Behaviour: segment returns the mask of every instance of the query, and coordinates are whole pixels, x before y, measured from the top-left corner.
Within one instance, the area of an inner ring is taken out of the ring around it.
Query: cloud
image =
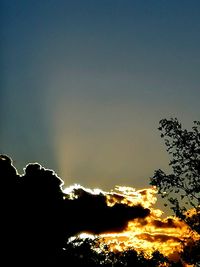
[[[62,189],[63,181],[54,171],[43,168],[40,164],[36,163],[28,164],[24,170],[24,174],[20,176],[12,163],[12,161],[8,156],[2,155],[0,158],[0,173],[3,192],[1,195],[2,199],[3,207],[2,211],[3,231],[1,231],[3,243],[8,244],[5,249],[8,247],[16,257],[16,259],[26,255],[30,258],[36,258],[40,257],[47,258],[52,262],[54,257],[54,252],[64,247],[68,238],[73,235],[83,232],[88,232],[98,234],[108,232],[119,232],[124,230],[128,225],[128,221],[138,218],[144,218],[149,215],[150,210],[138,204],[131,206],[126,204],[118,203],[112,206],[108,206],[106,193],[99,190],[92,190],[86,189],[80,186],[71,186],[71,192]]]
[[[116,203],[112,206],[108,205],[107,198],[108,195],[111,196],[112,194],[104,192],[98,189],[92,190],[84,188],[78,185],[75,185],[68,188],[63,191],[67,193],[65,198],[66,206],[66,214],[73,214],[70,219],[71,222],[69,227],[74,234],[84,231],[89,233],[98,234],[108,232],[119,232],[125,230],[128,225],[128,222],[137,218],[144,218],[148,216],[150,212],[150,210],[141,206],[140,203],[134,206],[130,206],[126,204]],[[115,197],[115,194],[112,195]]]
[[[183,228],[183,223],[180,223],[182,222],[176,220],[173,218],[167,218],[162,220],[156,219],[152,221],[152,225],[156,228]]]
[[[137,218],[133,220],[129,220],[127,228],[122,233],[108,234],[104,234],[100,236],[108,243],[111,250],[115,251],[116,250],[122,251],[125,249],[130,249],[134,248],[138,251],[144,251],[149,257],[154,250],[159,250],[163,254],[171,259],[180,259],[180,254],[182,250],[182,243],[191,238],[191,228],[182,221],[176,217],[169,217],[163,218],[163,212],[159,209],[154,209],[154,204],[156,204],[157,198],[156,196],[157,192],[156,187],[138,190],[128,187],[117,186],[115,193],[108,193],[108,201],[110,205],[114,205],[116,203],[124,203],[130,206],[139,205],[149,209],[149,214],[143,218]]]
[[[27,165],[24,170],[24,174],[20,176],[15,168],[12,164],[12,160],[8,157],[4,155],[0,155],[1,197],[2,204],[1,213],[1,217],[2,227],[0,231],[1,239],[3,246],[2,253],[5,257],[2,261],[6,260],[8,266],[13,265],[12,259],[5,256],[11,254],[16,261],[24,266],[27,266],[27,259],[32,259],[36,267],[37,265],[36,261],[41,257],[41,262],[46,266],[42,259],[46,259],[53,260],[55,251],[62,247],[65,241],[65,231],[64,224],[62,221],[62,204],[63,202],[62,181],[52,170],[47,170],[37,163]]]
[[[6,155],[0,155],[0,165],[1,177],[1,182],[4,186],[5,185],[7,184],[8,186],[16,182],[16,179],[18,175],[16,170],[12,163],[13,163],[11,159]]]
[[[145,240],[149,242],[168,242],[166,241],[175,242],[180,242],[180,239],[177,237],[164,234],[159,234],[155,235],[153,234],[146,233],[138,235],[138,238],[142,240]]]
[[[162,253],[167,255],[180,253],[180,242],[189,236],[189,227],[175,217],[162,218],[162,211],[153,207],[157,200],[156,195],[157,191],[154,187],[145,189],[137,190],[130,187],[118,186],[113,190],[106,192],[99,189],[89,189],[76,184],[64,189],[64,184],[61,178],[52,170],[46,169],[37,163],[28,164],[24,169],[24,174],[19,175],[16,170],[11,159],[5,155],[0,155],[1,196],[3,205],[1,215],[3,226],[0,231],[2,243],[4,246],[3,256],[8,252],[12,253],[16,260],[20,258],[20,264],[25,264],[27,258],[32,259],[37,266],[37,258],[45,266],[46,262],[56,262],[58,255],[66,245],[68,238],[83,233],[88,233],[98,235],[103,242],[107,242],[108,246],[113,250],[117,249],[122,250],[133,247],[138,251],[143,251],[151,253],[154,249],[158,249]]]

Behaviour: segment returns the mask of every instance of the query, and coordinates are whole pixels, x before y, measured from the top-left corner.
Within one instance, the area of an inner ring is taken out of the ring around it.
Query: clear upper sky
[[[1,10],[0,45],[1,49],[0,108],[0,152],[10,155],[21,172],[23,167],[29,162],[37,161],[46,167],[54,169],[65,181],[66,186],[76,182],[85,186],[110,188],[117,184],[139,187],[148,186],[148,178],[158,168],[167,168],[168,158],[157,128],[160,118],[177,117],[187,128],[193,120],[200,120],[200,87],[200,0],[188,0],[72,0],[1,0]]]

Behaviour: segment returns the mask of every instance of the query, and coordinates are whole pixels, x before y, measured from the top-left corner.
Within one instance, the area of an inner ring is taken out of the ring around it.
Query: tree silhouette
[[[169,201],[171,209],[174,211],[175,215],[186,222],[190,226],[192,230],[200,234],[200,122],[194,120],[194,125],[190,131],[183,128],[180,122],[176,119],[170,118],[172,119],[161,119],[159,129],[161,133],[161,137],[164,139],[167,150],[171,157],[170,164],[173,173],[167,174],[161,169],[155,171],[154,175],[151,179],[151,185],[156,186],[161,196]],[[184,258],[191,262],[191,258],[195,258],[199,260],[200,251],[199,248],[199,241],[190,246],[191,253],[186,253],[189,248],[188,244],[184,250]]]
[[[102,241],[100,244],[98,238],[94,239],[85,239],[75,238],[72,242],[68,243],[65,250],[64,255],[65,260],[63,262],[71,261],[71,266],[84,267],[134,267],[132,266],[141,267],[159,267],[163,266],[178,267],[183,267],[182,262],[175,263],[170,261],[160,253],[157,251],[153,252],[150,257],[145,256],[144,252],[138,253],[134,248],[121,251],[110,251],[106,245],[102,248]],[[103,250],[95,251],[94,248],[100,248]]]
[[[195,241],[191,240],[190,240],[184,248],[183,251],[182,256],[183,260],[184,260],[188,263],[192,265],[193,264],[195,264],[195,267],[200,266],[200,240]]]

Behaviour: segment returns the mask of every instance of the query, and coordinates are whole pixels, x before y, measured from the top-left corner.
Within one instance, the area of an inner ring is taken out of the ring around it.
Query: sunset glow
[[[117,202],[125,203],[131,206],[133,205],[140,204],[146,208],[150,208],[151,210],[150,216],[144,219],[136,219],[128,223],[128,227],[124,232],[116,234],[117,233],[113,233],[101,235],[104,240],[109,246],[111,250],[117,250],[122,251],[129,248],[134,248],[137,252],[144,251],[148,257],[154,250],[157,250],[163,254],[173,260],[179,260],[179,255],[182,250],[182,242],[193,239],[197,239],[198,237],[197,233],[192,233],[190,228],[186,224],[175,217],[160,218],[163,213],[160,209],[153,208],[153,206],[157,200],[156,194],[157,192],[156,188],[152,188],[144,189],[136,191],[135,189],[128,187],[117,186],[116,188],[118,193],[113,194],[115,195],[108,195],[108,203],[113,205]]]
[[[155,187],[145,189],[135,190],[134,188],[122,186],[116,186],[116,188],[110,192],[105,192],[98,189],[90,190],[92,189],[84,189],[93,194],[98,194],[100,193],[106,196],[107,200],[107,205],[112,207],[117,203],[119,203],[130,206],[140,205],[146,208],[150,209],[150,215],[144,218],[137,218],[128,222],[128,226],[124,231],[116,233],[114,232],[101,234],[100,237],[101,242],[106,243],[111,251],[123,251],[129,249],[133,249],[139,252],[144,252],[147,257],[150,257],[153,251],[157,250],[165,256],[172,260],[176,261],[180,259],[180,253],[183,248],[183,242],[187,243],[198,238],[199,238],[198,234],[191,231],[191,230],[186,224],[175,217],[164,217],[164,213],[162,210],[152,207],[156,204],[157,198],[157,191]],[[71,188],[65,189],[65,193],[70,193],[70,189],[72,192],[73,186],[69,187]],[[91,237],[91,235],[83,234],[79,236],[83,238]],[[84,187],[75,184],[76,189]]]

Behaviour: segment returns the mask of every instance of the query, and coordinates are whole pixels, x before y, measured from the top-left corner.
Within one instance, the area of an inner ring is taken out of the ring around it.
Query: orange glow
[[[126,204],[130,206],[132,206],[140,204],[145,208],[149,208],[156,203],[157,200],[156,195],[157,191],[156,187],[150,187],[152,188],[137,190],[137,192],[134,188],[130,187],[120,186],[116,186],[115,189],[115,191],[111,191],[113,192],[107,194],[107,202],[109,206],[113,206],[115,203],[119,203]]]
[[[107,194],[107,201],[108,205],[112,206],[116,203],[123,203],[131,206],[139,204],[146,208],[149,208],[151,211],[149,216],[143,219],[136,219],[129,222],[126,230],[121,233],[110,233],[101,235],[103,241],[107,243],[110,249],[114,251],[116,250],[121,251],[133,248],[139,252],[143,251],[149,257],[154,250],[157,250],[172,260],[178,260],[180,256],[180,252],[182,251],[182,242],[185,241],[200,238],[196,233],[192,233],[190,228],[185,223],[174,217],[161,218],[163,212],[159,209],[151,207],[156,203],[157,199],[156,195],[157,191],[155,187],[136,191],[135,189],[128,187],[117,186],[115,192]]]
[[[65,189],[64,192],[72,199],[76,197],[73,190],[76,189],[82,189],[94,195],[98,195],[100,194],[106,197],[107,205],[112,207],[117,203],[132,206],[139,205],[150,210],[150,214],[144,218],[137,218],[129,222],[125,230],[119,233],[104,233],[99,235],[100,239],[100,242],[105,243],[111,251],[123,251],[129,249],[133,249],[139,252],[143,252],[147,257],[151,257],[152,252],[157,250],[165,256],[174,261],[178,261],[183,248],[183,243],[188,244],[193,240],[199,239],[200,237],[196,232],[192,232],[188,225],[176,217],[169,217],[163,218],[164,212],[159,209],[153,208],[157,201],[157,189],[154,187],[139,190],[135,190],[134,188],[122,186],[116,186],[116,188],[110,192],[106,192],[99,189],[93,189],[85,188],[77,184]],[[188,216],[194,216],[194,210],[188,210]],[[79,236],[85,238],[92,236],[85,233]]]

